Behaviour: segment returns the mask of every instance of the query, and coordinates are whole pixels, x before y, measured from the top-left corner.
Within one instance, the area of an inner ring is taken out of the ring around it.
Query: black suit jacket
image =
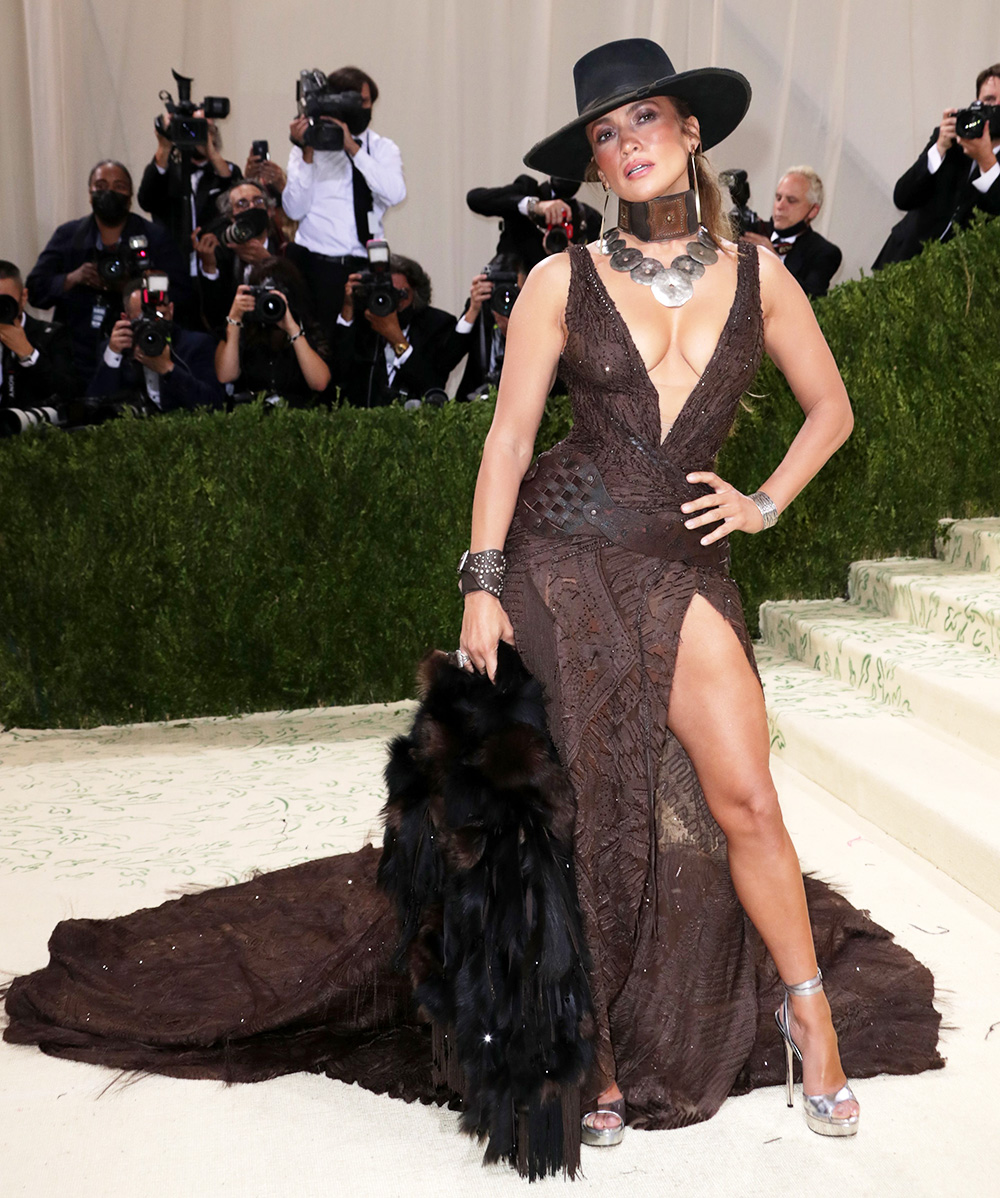
[[[810,227],[799,235],[783,259],[785,266],[811,298],[826,295],[829,289],[831,279],[840,267],[842,260],[841,249]],[[765,235],[770,236],[773,230],[773,223],[769,221],[762,226]]]
[[[333,329],[331,367],[334,385],[340,388],[342,397],[353,406],[382,406],[392,402],[402,391],[412,398],[420,398],[431,388],[444,388],[450,371],[449,334],[455,329],[456,317],[442,310],[430,307],[414,314],[402,331],[414,350],[396,374],[390,387],[385,357],[385,339],[373,330],[363,315],[357,315],[350,326],[336,324]]]
[[[27,278],[30,302],[37,309],[53,309],[54,320],[67,326],[72,340],[74,369],[82,380],[89,379],[97,365],[99,348],[121,311],[120,293],[116,290],[98,290],[83,285],[64,292],[65,276],[87,261],[96,260],[98,231],[96,219],[91,215],[60,225],[52,235]],[[172,299],[176,304],[186,301],[192,292],[187,264],[164,229],[131,212],[122,233],[123,242],[133,236],[146,235],[152,265],[168,274]],[[107,310],[102,320],[95,314],[102,306]]]
[[[456,399],[463,400],[487,382],[498,383],[498,378],[489,378],[490,361],[496,323],[493,313],[488,304],[483,307],[473,323],[473,327],[466,333],[458,333],[453,325],[446,344],[445,355],[449,375],[464,356],[468,355],[464,372],[456,392]]]
[[[225,393],[216,376],[214,361],[215,342],[209,335],[174,327],[176,332],[170,349],[175,369],[160,377],[160,410],[167,412],[178,408],[193,409],[200,406],[219,407],[225,403]],[[130,356],[124,356],[118,368],[109,366],[102,358],[106,343],[102,346],[100,363],[90,379],[86,394],[90,396],[106,396],[128,391],[149,402],[144,369]]]
[[[24,331],[32,347],[38,351],[38,358],[32,366],[23,366],[14,354],[3,347],[3,381],[0,387],[0,406],[23,408],[35,406],[53,400],[67,400],[81,395],[82,387],[73,367],[71,342],[69,330],[60,324],[39,320],[25,313]]]
[[[974,163],[956,143],[947,151],[938,170],[932,174],[927,163],[927,152],[937,140],[939,130],[935,129],[919,158],[897,182],[893,194],[894,205],[907,213],[892,229],[872,268],[879,269],[891,263],[910,259],[918,254],[926,240],[950,239],[955,225],[962,226],[968,223],[976,208],[994,216],[1000,212],[1000,178],[984,193],[973,186]]]
[[[138,204],[150,214],[154,222],[166,228],[182,255],[187,256],[191,251],[190,239],[186,235],[184,207],[182,164],[179,154],[171,155],[165,172],[161,175],[154,160],[146,166],[137,194]],[[230,162],[231,174],[227,179],[217,175],[211,162],[206,162],[194,193],[195,226],[203,226],[218,215],[217,197],[242,178],[241,170]]]
[[[501,218],[501,230],[496,252],[514,252],[522,259],[526,272],[546,256],[542,245],[544,230],[518,210],[518,204],[526,197],[531,196],[545,200],[557,198],[548,182],[540,182],[526,174],[518,177],[511,185],[495,188],[476,188],[467,193],[467,205],[476,214]],[[573,212],[574,236],[579,241],[581,228],[585,241],[595,240],[600,234],[601,216],[594,208],[570,198],[568,202]]]

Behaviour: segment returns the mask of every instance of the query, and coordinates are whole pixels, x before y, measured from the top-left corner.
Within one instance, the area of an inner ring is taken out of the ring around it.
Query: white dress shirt
[[[1000,161],[996,161],[988,171],[979,175],[971,180],[973,187],[985,194],[1000,175]],[[935,174],[942,165],[943,158],[938,149],[936,142],[927,150],[927,162],[929,173]],[[1000,143],[992,147],[995,156],[1000,152]],[[970,174],[977,164],[970,159]]]
[[[282,195],[282,207],[288,217],[299,222],[294,242],[314,252],[332,256],[365,256],[366,249],[358,236],[354,208],[353,176],[350,158],[346,151],[314,151],[314,163],[306,164],[299,146],[292,146],[287,169],[287,183]],[[387,209],[400,203],[407,196],[400,151],[393,141],[369,130],[359,136],[361,147],[353,158],[353,164],[364,177],[372,193],[373,209],[368,215],[371,238],[383,237],[383,217]]]

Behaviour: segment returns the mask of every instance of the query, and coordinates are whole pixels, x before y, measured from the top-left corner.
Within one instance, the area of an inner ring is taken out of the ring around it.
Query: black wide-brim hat
[[[729,135],[741,122],[749,106],[752,90],[746,78],[737,71],[721,68],[703,68],[677,73],[666,53],[658,44],[647,39],[636,38],[610,42],[591,51],[577,61],[574,70],[578,117],[535,145],[523,159],[526,165],[545,174],[582,181],[593,153],[585,131],[588,123],[623,105],[652,96],[666,95],[686,101],[699,122],[702,150],[708,150]]]

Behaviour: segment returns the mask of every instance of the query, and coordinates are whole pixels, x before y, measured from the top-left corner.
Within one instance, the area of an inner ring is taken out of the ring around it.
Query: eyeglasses
[[[246,211],[251,208],[267,208],[267,200],[265,196],[261,195],[257,195],[252,199],[241,198],[232,202],[232,212],[241,212]]]

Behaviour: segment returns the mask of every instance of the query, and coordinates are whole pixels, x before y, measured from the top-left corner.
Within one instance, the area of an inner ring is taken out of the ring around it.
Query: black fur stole
[[[542,691],[513,648],[501,642],[496,683],[456,667],[444,654],[430,654],[421,665],[423,699],[410,733],[393,741],[386,773],[389,795],[379,882],[397,905],[401,931],[396,964],[410,975],[417,1002],[433,1023],[436,1077],[462,1096],[464,1130],[488,1140],[484,1162],[506,1159],[530,1179],[563,1170],[573,1177],[580,1160],[580,1088],[591,1062],[594,1023],[573,865],[574,793],[546,730]]]

